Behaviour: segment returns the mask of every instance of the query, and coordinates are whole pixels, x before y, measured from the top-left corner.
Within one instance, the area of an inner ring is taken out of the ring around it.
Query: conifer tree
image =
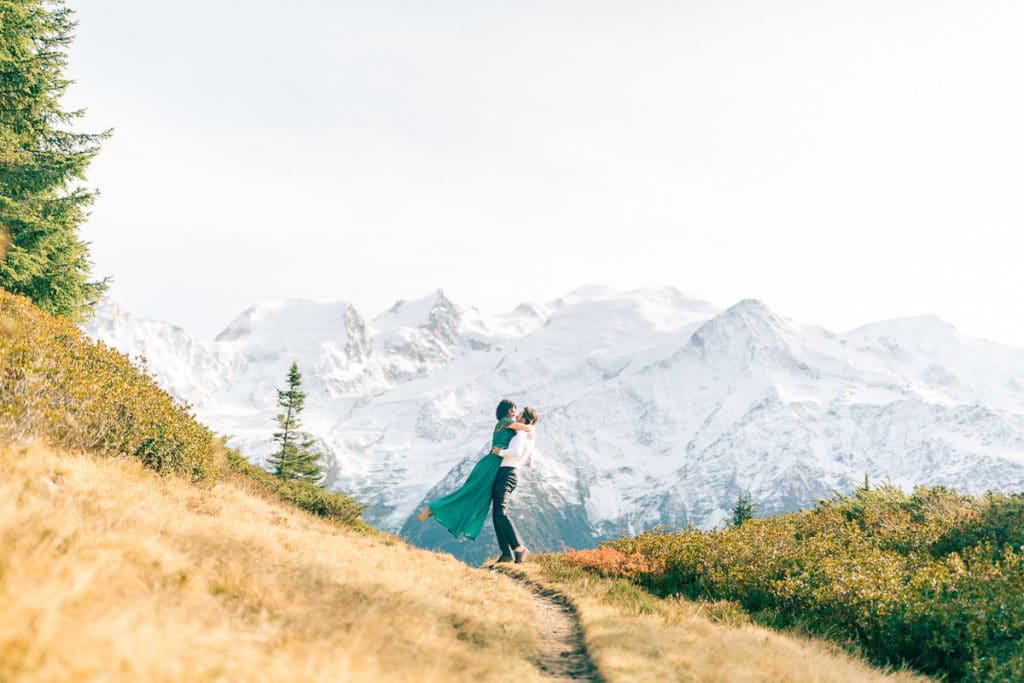
[[[86,319],[106,289],[108,280],[91,281],[88,247],[77,234],[97,193],[77,185],[110,130],[96,135],[73,131],[70,124],[84,115],[84,110],[65,111],[59,100],[72,82],[65,75],[68,48],[77,22],[63,0],[0,0],[0,287],[25,296],[50,313],[79,321]]]
[[[749,492],[739,495],[733,511],[732,523],[734,527],[739,527],[745,522],[754,518],[756,511],[756,506]]]
[[[278,450],[268,459],[274,474],[280,478],[288,480],[303,480],[319,484],[323,478],[323,472],[319,462],[320,455],[314,451],[315,440],[308,434],[301,430],[300,414],[304,408],[305,394],[301,389],[301,374],[295,361],[289,369],[287,380],[289,387],[285,390],[278,390],[278,406],[284,411],[275,417],[280,430],[274,433],[273,439],[278,443]]]

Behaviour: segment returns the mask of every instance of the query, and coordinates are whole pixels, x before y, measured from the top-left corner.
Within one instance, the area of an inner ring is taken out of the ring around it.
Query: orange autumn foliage
[[[569,565],[589,570],[607,577],[615,577],[634,578],[640,575],[655,576],[665,573],[665,560],[661,558],[653,558],[640,553],[627,554],[609,546],[605,546],[594,549],[580,550],[568,550],[562,557]]]

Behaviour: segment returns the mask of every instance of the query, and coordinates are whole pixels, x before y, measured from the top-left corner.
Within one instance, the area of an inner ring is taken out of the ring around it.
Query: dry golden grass
[[[253,494],[231,479],[204,490],[177,478],[158,476],[134,461],[66,454],[35,446],[28,450],[0,450],[0,681],[138,680],[143,681],[367,681],[538,680],[532,661],[538,648],[531,594],[510,579],[467,567],[449,556],[420,551],[384,535],[364,536]]]
[[[608,580],[566,566],[555,557],[539,556],[535,561],[514,568],[539,585],[555,589],[571,600],[577,611],[592,660],[603,677],[610,683],[641,681],[689,681],[788,682],[815,683],[856,681],[897,683],[922,682],[928,678],[906,672],[887,672],[874,668],[831,644],[765,629],[728,616],[731,610],[675,599],[659,599],[622,580]]]
[[[0,681],[379,681],[540,680],[533,661],[540,650],[536,629],[537,615],[529,591],[507,577],[470,568],[450,557],[418,550],[384,534],[362,535],[262,496],[240,476],[205,489],[145,469],[136,461],[74,455],[36,447],[28,450],[0,450]],[[544,558],[520,567],[533,581],[555,585],[576,604],[593,660],[607,681],[916,681],[924,678],[874,669],[830,645],[743,624],[715,623],[706,606],[675,600],[659,600],[629,586],[565,568]]]

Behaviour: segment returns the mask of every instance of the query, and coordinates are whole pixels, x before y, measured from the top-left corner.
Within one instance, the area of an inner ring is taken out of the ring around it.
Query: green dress
[[[433,513],[433,518],[443,525],[456,538],[475,539],[482,529],[491,503],[492,489],[502,458],[488,452],[474,467],[466,481],[458,490],[427,505]],[[507,428],[514,421],[506,416],[496,424],[491,446],[506,449],[515,434],[515,430]]]

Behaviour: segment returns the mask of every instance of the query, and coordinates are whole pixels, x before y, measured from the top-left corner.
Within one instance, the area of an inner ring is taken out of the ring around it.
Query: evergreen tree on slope
[[[732,526],[737,527],[754,518],[757,508],[750,493],[746,492],[739,496],[733,509]]]
[[[88,245],[78,237],[78,229],[97,193],[78,186],[88,165],[99,150],[99,143],[111,133],[87,134],[72,131],[70,123],[83,116],[84,111],[65,111],[59,101],[72,81],[64,76],[67,60],[66,47],[72,42],[76,22],[63,0],[0,0],[0,287],[25,296],[50,313],[78,321],[86,319],[106,289],[107,280],[91,281]]]
[[[274,433],[274,439],[278,445],[277,451],[270,457],[269,462],[274,474],[280,478],[288,480],[303,480],[319,484],[323,478],[323,472],[319,462],[320,455],[314,451],[315,440],[307,433],[301,431],[300,414],[304,408],[305,394],[301,389],[301,374],[295,361],[289,369],[287,390],[278,390],[278,406],[284,411],[275,417],[280,430]]]

